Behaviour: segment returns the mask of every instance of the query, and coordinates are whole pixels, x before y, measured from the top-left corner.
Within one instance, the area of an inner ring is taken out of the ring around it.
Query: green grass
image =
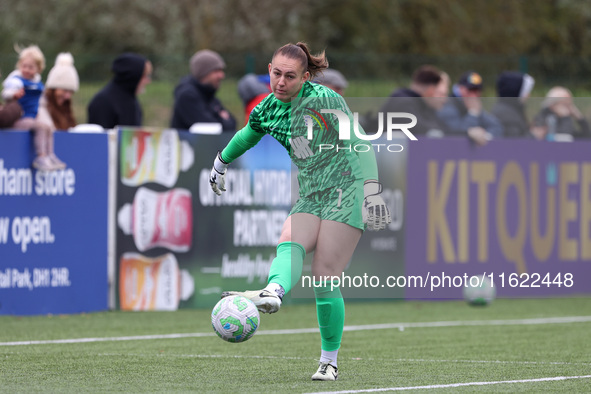
[[[591,359],[590,322],[547,324],[492,324],[437,327],[432,326],[346,331],[339,357],[340,376],[337,382],[310,382],[319,354],[319,334],[264,335],[265,330],[317,327],[314,304],[285,306],[277,315],[262,315],[260,331],[248,342],[237,344],[224,343],[211,332],[209,310],[187,310],[149,313],[111,312],[64,316],[0,317],[0,392],[100,392],[111,391],[134,392],[302,392],[352,390],[548,378],[549,377],[590,375]],[[452,322],[526,319],[590,315],[591,298],[498,300],[488,307],[471,307],[462,302],[347,302],[346,326],[388,323]],[[578,379],[415,390],[421,392],[589,392],[591,379]],[[170,339],[143,339],[79,343],[6,346],[5,342],[151,335],[195,332],[212,333],[205,336]]]

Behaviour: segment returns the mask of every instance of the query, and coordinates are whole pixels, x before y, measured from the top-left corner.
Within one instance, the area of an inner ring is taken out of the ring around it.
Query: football
[[[480,276],[473,276],[469,278],[463,289],[463,296],[465,301],[469,304],[475,306],[485,306],[490,304],[495,299],[496,293],[496,289],[490,280],[487,276],[482,275]]]
[[[253,302],[246,298],[241,296],[230,296],[222,299],[216,304],[212,311],[211,318],[213,328],[216,334],[222,339],[228,342],[236,343],[243,342],[251,338],[255,333],[259,325],[260,319],[259,312]]]

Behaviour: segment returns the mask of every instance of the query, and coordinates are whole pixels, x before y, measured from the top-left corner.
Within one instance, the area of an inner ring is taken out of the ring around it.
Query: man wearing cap
[[[468,71],[461,76],[457,83],[452,88],[452,92],[450,98],[444,106],[438,113],[439,117],[447,124],[448,128],[447,135],[464,136],[466,135],[478,145],[484,145],[490,140],[494,138],[500,138],[504,132],[501,124],[498,119],[483,109],[481,97],[483,85],[482,77],[477,73],[473,71]]]
[[[174,91],[174,106],[171,127],[182,130],[187,130],[195,123],[221,123],[223,131],[236,131],[236,121],[230,112],[225,109],[219,99],[215,95],[224,77],[225,62],[219,54],[210,50],[202,50],[195,53],[190,60],[190,74],[182,78]]]

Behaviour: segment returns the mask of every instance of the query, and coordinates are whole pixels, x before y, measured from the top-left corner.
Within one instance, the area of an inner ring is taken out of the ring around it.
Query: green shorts
[[[306,213],[314,215],[323,220],[331,220],[347,224],[353,227],[365,230],[365,225],[362,219],[362,206],[364,198],[364,194],[363,187],[364,181],[359,179],[347,182],[335,187],[316,192],[304,197],[300,197],[290,211],[290,215],[297,213]]]

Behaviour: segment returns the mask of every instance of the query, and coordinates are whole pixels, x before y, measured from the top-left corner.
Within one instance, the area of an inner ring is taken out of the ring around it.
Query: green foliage
[[[326,47],[335,52],[385,53],[434,55],[481,54],[568,56],[591,56],[591,41],[588,26],[591,21],[591,3],[577,0],[371,0],[362,2],[355,0],[264,0],[252,1],[230,0],[154,0],[132,1],[108,0],[46,0],[42,2],[31,0],[0,0],[0,52],[9,52],[14,43],[37,43],[49,54],[54,55],[66,49],[78,55],[83,54],[109,55],[129,50],[140,52],[152,57],[175,54],[186,57],[201,48],[212,48],[225,53],[239,52],[268,53],[285,42],[308,41],[314,49]]]
[[[155,64],[154,79],[174,83],[188,71],[188,59],[197,50],[207,48],[220,52],[226,60],[228,77],[238,78],[247,72],[263,73],[274,49],[287,42],[307,41],[315,52],[326,48],[332,67],[342,70],[348,78],[371,79],[403,78],[419,65],[431,62],[453,75],[468,69],[476,69],[490,81],[502,70],[513,69],[530,72],[538,79],[575,85],[587,82],[591,66],[591,2],[578,0],[317,0],[248,0],[152,0],[132,1],[110,0],[46,0],[42,2],[30,0],[0,0],[0,69],[6,75],[14,66],[16,55],[12,48],[15,43],[40,45],[46,56],[49,69],[58,52],[72,51],[82,81],[91,82],[109,79],[111,61],[121,52],[132,51],[144,54]]]

